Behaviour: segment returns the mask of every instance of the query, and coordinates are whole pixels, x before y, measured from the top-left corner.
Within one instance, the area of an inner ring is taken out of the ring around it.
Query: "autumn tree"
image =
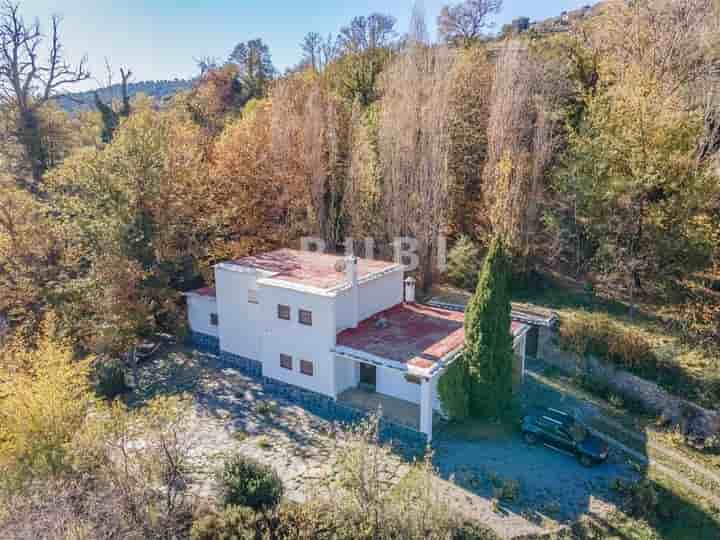
[[[295,75],[278,84],[272,92],[272,107],[273,151],[276,165],[285,174],[291,171],[282,164],[291,164],[305,186],[310,199],[309,216],[310,224],[332,249],[343,239],[342,205],[348,156],[348,111],[344,103],[330,92],[323,78],[310,75]]]
[[[9,180],[0,181],[0,313],[12,328],[29,338],[35,334],[47,308],[55,296],[55,287],[62,276],[62,268],[58,263],[61,254],[59,237],[55,234],[50,225],[52,208]]]
[[[60,17],[52,16],[50,32],[47,36],[42,32],[38,22],[26,23],[20,12],[20,4],[5,0],[0,6],[0,106],[11,110],[15,117],[13,133],[23,150],[23,163],[17,170],[19,183],[33,190],[38,190],[49,165],[49,151],[43,139],[42,123],[39,117],[39,110],[62,89],[68,85],[80,82],[90,78],[83,59],[75,67],[66,60],[60,36]],[[47,58],[42,59],[40,51],[47,39],[48,45]],[[27,172],[31,176],[29,180],[24,177]]]
[[[206,254],[196,246],[205,242],[212,227],[207,221],[193,219],[193,213],[206,211],[205,199],[197,190],[205,189],[202,185],[191,188],[204,174],[202,141],[204,132],[190,122],[167,115],[160,116],[148,106],[138,106],[134,114],[122,125],[109,145],[78,152],[53,173],[49,180],[49,188],[55,211],[55,227],[68,247],[64,254],[63,263],[71,273],[64,283],[67,305],[60,313],[86,348],[106,353],[126,351],[142,336],[164,327],[171,328],[177,323],[176,288],[200,272],[194,261],[202,261]]]
[[[484,32],[492,26],[489,16],[501,12],[503,0],[466,0],[458,4],[448,5],[443,7],[437,21],[439,35],[446,43],[457,46],[468,47],[478,42],[482,37]]]
[[[238,66],[232,64],[228,64],[222,67],[206,70],[190,92],[176,98],[176,106],[180,108],[185,107],[195,122],[205,128],[211,136],[215,136],[222,130],[226,122],[230,121],[240,111],[247,101],[239,76]]]
[[[536,240],[540,226],[541,199],[544,189],[546,173],[553,159],[558,118],[556,111],[566,90],[566,81],[550,63],[543,63],[519,42],[510,41],[503,48],[497,61],[490,107],[487,136],[488,140],[488,153],[483,173],[484,203],[490,227],[486,235],[503,234],[507,243],[506,247],[516,256],[516,263],[526,268],[538,244]]]
[[[688,0],[681,2],[638,2],[631,5],[618,5],[605,13],[597,25],[589,29],[603,60],[598,66],[598,78],[603,84],[584,98],[585,117],[571,132],[569,152],[557,176],[556,185],[564,199],[572,202],[572,219],[552,223],[575,242],[575,265],[592,267],[604,279],[624,285],[631,298],[646,291],[647,284],[662,284],[693,269],[706,265],[712,252],[713,204],[718,192],[711,168],[713,122],[716,106],[707,90],[713,83],[714,49],[718,36],[712,25],[717,16],[711,1]]]
[[[348,235],[356,239],[374,238],[376,242],[390,242],[386,225],[383,219],[383,182],[379,151],[379,113],[377,104],[365,108],[357,101],[352,110],[350,132],[350,153],[346,187],[343,202],[343,212],[348,221],[347,228]]]
[[[0,438],[0,489],[14,489],[29,481],[60,475],[70,467],[69,446],[83,426],[89,412],[95,404],[95,398],[89,383],[89,360],[75,361],[71,344],[56,338],[52,318],[47,318],[36,348],[29,346],[18,337],[0,351],[4,360],[0,365]]]
[[[495,70],[489,60],[487,51],[481,47],[474,47],[460,52],[452,74],[452,85],[449,100],[449,113],[448,132],[450,145],[448,160],[450,212],[448,218],[448,227],[451,234],[462,234],[478,237],[479,230],[487,227],[487,216],[482,207],[483,185],[483,171],[488,152],[488,129],[493,81]]]

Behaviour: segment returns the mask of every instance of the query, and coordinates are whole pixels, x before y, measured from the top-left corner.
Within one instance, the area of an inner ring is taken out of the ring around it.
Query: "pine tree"
[[[509,408],[512,392],[513,341],[510,329],[511,323],[510,282],[510,263],[502,238],[498,237],[493,240],[480,273],[476,290],[466,310],[465,325],[465,351],[464,356],[470,376],[470,409],[473,416],[497,417]]]

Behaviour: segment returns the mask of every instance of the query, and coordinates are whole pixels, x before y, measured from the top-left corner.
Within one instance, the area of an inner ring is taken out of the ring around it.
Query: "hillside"
[[[182,79],[156,80],[128,83],[128,91],[131,97],[141,94],[148,96],[159,102],[171,97],[177,93],[189,89],[194,81]],[[69,112],[76,112],[94,109],[94,90],[82,91],[59,96],[56,100],[62,108]],[[101,99],[106,103],[112,100],[121,98],[121,84],[114,85],[98,90]]]

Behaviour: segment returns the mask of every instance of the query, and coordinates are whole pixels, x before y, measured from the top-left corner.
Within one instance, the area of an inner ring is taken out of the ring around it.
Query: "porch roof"
[[[464,313],[416,303],[402,303],[362,321],[357,328],[347,329],[337,335],[337,346],[395,362],[422,372],[432,372],[436,365],[461,349],[464,344]],[[514,320],[511,324],[511,331],[514,337],[521,335],[528,327]]]

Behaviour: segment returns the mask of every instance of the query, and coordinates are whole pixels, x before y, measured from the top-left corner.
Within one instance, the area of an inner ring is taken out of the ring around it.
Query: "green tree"
[[[471,290],[476,287],[479,270],[479,250],[476,244],[467,235],[461,235],[448,254],[448,264],[447,275],[453,284],[467,290]]]
[[[260,39],[253,39],[235,46],[228,59],[229,63],[237,65],[239,72],[239,79],[243,88],[244,99],[245,103],[250,100],[264,97],[267,91],[269,83],[275,78],[276,70],[272,63],[269,47]]]
[[[467,365],[464,357],[460,357],[455,361],[441,377],[438,382],[438,390],[442,405],[445,412],[451,421],[461,421],[466,419],[470,413],[470,393],[471,388]]]
[[[473,416],[497,417],[509,408],[512,392],[513,340],[510,330],[511,322],[510,286],[511,274],[511,264],[501,237],[496,237],[492,242],[480,273],[477,288],[466,310],[465,327],[465,359],[471,379],[470,410]]]

